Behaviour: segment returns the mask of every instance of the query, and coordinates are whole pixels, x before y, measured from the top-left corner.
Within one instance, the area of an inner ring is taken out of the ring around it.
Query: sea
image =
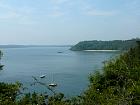
[[[2,48],[3,56],[0,62],[4,65],[3,70],[0,71],[0,82],[4,82],[11,83],[19,82],[23,84],[24,89],[22,91],[26,93],[27,92],[51,93],[49,89],[48,91],[47,86],[51,83],[55,83],[58,85],[57,86],[53,88],[55,92],[59,93],[59,92],[63,93],[68,97],[83,94],[83,93],[87,88],[89,84],[89,76],[97,71],[101,71],[102,73],[102,68],[104,64],[103,62],[114,58],[119,55],[119,51],[73,51],[69,50],[70,48],[71,47],[61,46],[46,46],[41,47],[37,46],[38,47],[32,47],[10,48]],[[42,78],[39,77],[43,75],[46,77]],[[44,85],[39,84],[39,82],[45,84],[45,86]],[[38,83],[37,84],[35,79],[37,79]]]

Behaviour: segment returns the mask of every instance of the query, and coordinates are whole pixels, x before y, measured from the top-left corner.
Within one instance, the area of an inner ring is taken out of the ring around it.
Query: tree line
[[[82,41],[75,45],[70,48],[70,50],[76,51],[89,50],[127,50],[136,46],[136,41],[139,40],[140,40],[138,37],[137,39],[125,40],[120,40],[106,41],[100,41],[96,40],[90,41]]]

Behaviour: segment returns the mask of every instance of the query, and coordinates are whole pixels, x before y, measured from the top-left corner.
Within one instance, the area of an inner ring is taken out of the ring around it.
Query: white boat
[[[45,78],[47,76],[45,75],[41,75],[40,78]]]
[[[51,87],[56,87],[57,85],[54,81],[53,74],[52,76],[52,82],[48,85]]]
[[[55,83],[50,83],[49,86],[52,87],[56,87],[58,85]]]
[[[64,53],[60,51],[58,52],[56,53]]]

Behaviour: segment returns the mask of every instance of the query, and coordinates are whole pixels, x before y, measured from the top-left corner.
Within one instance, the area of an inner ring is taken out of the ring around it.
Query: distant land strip
[[[70,48],[70,50],[75,51],[93,51],[97,50],[95,51],[99,50],[97,51],[101,50],[99,51],[103,50],[101,51],[118,50],[127,50],[136,46],[136,42],[140,40],[139,38],[134,38],[136,39],[124,40],[119,40],[105,41],[100,41],[96,40],[90,41],[82,41],[75,45]]]
[[[32,47],[71,47],[73,45],[0,45],[0,48],[19,48]]]

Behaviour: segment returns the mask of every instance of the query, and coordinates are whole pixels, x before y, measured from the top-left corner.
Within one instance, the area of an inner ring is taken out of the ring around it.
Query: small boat
[[[64,53],[60,51],[58,52],[56,53]]]
[[[48,85],[51,87],[56,87],[58,85],[54,82],[54,78],[52,74],[52,82]]]
[[[50,83],[49,86],[52,87],[56,87],[58,85],[55,83]]]
[[[45,78],[47,76],[45,75],[41,75],[40,78]]]

